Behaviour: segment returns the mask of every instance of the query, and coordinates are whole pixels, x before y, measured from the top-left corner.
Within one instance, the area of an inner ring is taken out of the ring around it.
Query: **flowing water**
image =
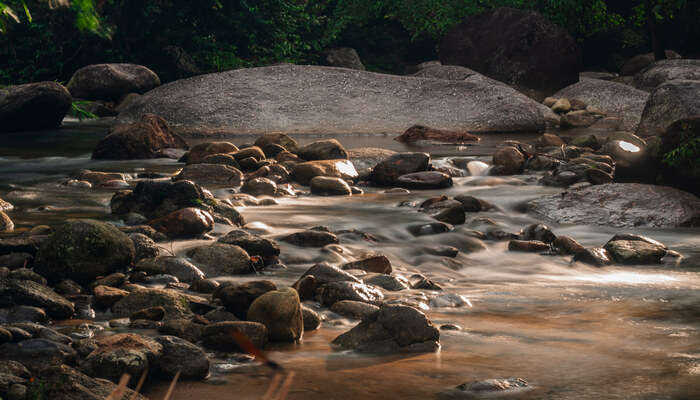
[[[281,259],[289,268],[264,274],[264,278],[288,286],[314,262],[325,261],[337,264],[372,250],[388,256],[397,274],[409,276],[418,271],[438,283],[448,292],[465,296],[471,305],[455,308],[431,307],[429,293],[415,290],[391,293],[424,308],[435,324],[459,324],[461,331],[441,331],[442,350],[436,354],[373,356],[333,351],[329,344],[334,337],[352,327],[352,322],[329,315],[321,330],[305,333],[302,343],[291,345],[272,344],[268,356],[295,373],[287,399],[423,399],[450,398],[444,391],[464,382],[484,379],[518,377],[527,380],[534,389],[513,396],[531,399],[700,399],[700,229],[634,229],[630,232],[653,237],[684,256],[660,266],[620,266],[597,268],[571,263],[569,257],[507,252],[507,242],[478,241],[473,232],[492,225],[513,233],[536,220],[520,211],[525,201],[561,190],[535,185],[537,177],[524,175],[510,178],[467,177],[455,179],[455,186],[447,190],[414,192],[410,194],[383,194],[369,188],[365,195],[342,198],[304,197],[279,199],[276,206],[240,208],[251,229],[270,237],[321,224],[334,231],[352,229],[374,235],[379,240],[370,243],[360,235],[344,234],[339,246],[322,249],[300,249],[282,243]],[[10,213],[20,231],[38,224],[55,224],[70,216],[112,220],[108,206],[113,190],[71,188],[60,185],[72,171],[83,169],[137,173],[147,171],[173,172],[180,167],[174,160],[107,162],[89,160],[89,153],[106,131],[105,127],[75,124],[58,131],[5,136],[0,155],[0,195],[18,208]],[[206,382],[180,382],[172,399],[261,399],[275,373],[258,364],[218,359],[213,362],[212,375]],[[449,233],[415,238],[405,228],[432,218],[400,203],[417,202],[441,193],[450,196],[468,193],[498,205],[498,211],[475,214],[471,221]],[[386,136],[351,135],[338,138],[346,147],[380,147],[404,151],[428,151],[434,158],[488,155],[505,138],[527,141],[536,135],[487,136],[476,146],[407,147]],[[586,246],[601,246],[614,234],[628,231],[611,227],[550,225],[556,234],[570,235]],[[425,249],[451,245],[461,250],[455,259],[429,255]],[[168,383],[153,381],[146,391],[153,399],[163,398]],[[202,241],[178,241],[171,248],[179,255]],[[237,144],[254,141],[252,137],[227,138]],[[301,143],[317,140],[318,136],[298,136]],[[240,282],[261,276],[227,277]]]

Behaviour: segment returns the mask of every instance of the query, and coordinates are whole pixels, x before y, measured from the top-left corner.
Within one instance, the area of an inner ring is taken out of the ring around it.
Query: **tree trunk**
[[[653,0],[645,0],[645,8],[648,28],[650,33],[651,39],[652,50],[654,54],[655,60],[662,60],[666,58],[665,51],[661,34],[659,33],[657,20],[653,9],[655,1]]]

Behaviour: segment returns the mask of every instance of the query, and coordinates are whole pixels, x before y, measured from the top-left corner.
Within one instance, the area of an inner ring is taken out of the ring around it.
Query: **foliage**
[[[97,115],[87,110],[85,107],[91,103],[89,101],[81,100],[74,100],[71,105],[71,107],[68,114],[82,121],[86,119],[98,119]]]
[[[692,132],[688,131],[683,133],[679,146],[663,155],[663,162],[671,167],[689,169],[700,168],[700,138]]]

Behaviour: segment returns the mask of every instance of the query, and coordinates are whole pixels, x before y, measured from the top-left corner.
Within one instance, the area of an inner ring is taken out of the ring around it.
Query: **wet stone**
[[[363,282],[367,284],[377,286],[389,291],[398,291],[405,290],[410,288],[410,283],[405,278],[399,277],[383,274],[377,274],[364,279],[363,278]]]
[[[356,283],[344,281],[342,282],[336,282],[328,283],[319,287],[317,294],[323,304],[327,306],[331,306],[337,302],[343,300],[350,300],[363,302],[371,304],[380,304],[384,298],[382,292],[371,286],[360,283]]]
[[[512,251],[525,252],[542,252],[546,251],[550,249],[550,245],[546,243],[540,241],[534,240],[511,240],[508,245],[508,250]]]

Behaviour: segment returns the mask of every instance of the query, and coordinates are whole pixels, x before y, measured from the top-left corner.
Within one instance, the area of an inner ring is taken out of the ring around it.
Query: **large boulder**
[[[99,276],[105,276],[121,268],[129,267],[135,256],[135,248],[133,243],[127,235],[112,225],[102,222],[91,220],[68,220],[53,233],[42,245],[38,252],[34,267],[37,272],[51,280],[57,280],[69,278],[79,282],[91,282]]]
[[[577,44],[564,28],[558,26],[536,12],[505,8],[497,8],[465,19],[446,34],[440,45],[439,56],[442,64],[465,66],[492,78],[516,87],[520,90],[537,98],[541,98],[578,81],[578,74],[581,68],[581,54]]]
[[[663,134],[669,127],[674,122],[681,119],[700,115],[700,80],[674,80],[663,83],[654,89],[644,109],[642,116],[641,121],[637,130],[637,135],[643,137]]]
[[[174,127],[190,133],[244,133],[248,134],[272,132],[287,133],[402,133],[407,127],[417,124],[429,126],[439,129],[479,131],[540,131],[546,126],[538,103],[501,85],[484,82],[448,81],[426,78],[389,75],[339,68],[286,64],[266,67],[234,70],[199,76],[170,83],[154,89],[123,110],[118,117],[119,123],[133,122],[145,113],[152,112],[162,116]]]
[[[334,48],[326,51],[325,54],[325,61],[328,66],[339,67],[360,70],[366,70],[357,52],[354,48]]]
[[[419,77],[439,79],[457,81],[486,82],[494,84],[499,84],[509,88],[508,86],[503,83],[485,76],[469,68],[458,65],[443,65],[439,63],[428,65],[412,75],[412,76]]]
[[[439,331],[421,311],[405,305],[384,305],[377,311],[368,315],[356,326],[349,331],[335,338],[332,343],[342,349],[353,349],[360,352],[379,353],[410,352],[434,352],[440,348],[439,339]]]
[[[650,227],[663,227],[696,226],[700,225],[700,199],[692,194],[669,187],[631,183],[612,183],[571,190],[560,194],[543,196],[528,203],[529,211],[539,217],[563,224],[579,224],[602,225],[621,227],[643,226]]]
[[[632,131],[636,130],[649,95],[647,92],[639,90],[624,84],[605,80],[585,78],[578,82],[563,89],[552,96],[555,98],[561,98],[581,100],[586,104],[594,107],[609,115],[619,116],[622,120],[621,129]]]
[[[267,328],[270,341],[276,341],[293,342],[301,339],[303,332],[303,320],[300,300],[297,291],[291,288],[287,288],[268,292],[255,299],[248,310],[247,315],[248,320],[264,324]]]
[[[663,83],[673,80],[700,80],[700,60],[696,59],[672,59],[670,60],[661,60],[654,63],[647,68],[635,75],[633,84],[636,88],[650,92]]]
[[[168,148],[188,149],[188,145],[181,137],[170,130],[165,120],[154,114],[144,114],[139,121],[131,124],[115,126],[109,135],[101,140],[93,151],[92,159],[111,159],[115,160],[128,159],[148,159],[158,157],[161,150]]]
[[[154,72],[144,66],[132,64],[97,64],[86,66],[76,71],[68,82],[67,87],[73,97],[96,100],[117,100],[129,93],[144,93],[161,84],[160,79]]]
[[[624,76],[632,76],[643,70],[656,61],[654,53],[643,53],[630,58],[623,64],[620,70],[620,74]],[[665,50],[665,54],[667,59],[678,59],[682,57],[679,54],[672,50]]]
[[[70,94],[66,88],[55,82],[39,82],[0,88],[0,132],[8,132],[56,128],[60,126],[63,119],[70,108],[72,99]]]

